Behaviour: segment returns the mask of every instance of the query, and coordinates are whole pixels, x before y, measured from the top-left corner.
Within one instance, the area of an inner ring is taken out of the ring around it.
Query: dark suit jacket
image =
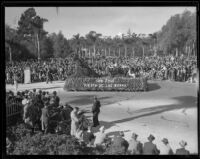
[[[48,123],[49,117],[49,110],[46,108],[42,108],[42,112],[41,119],[44,123]]]
[[[158,154],[161,152],[157,149],[156,145],[151,142],[146,142],[145,144],[144,142],[143,153],[143,154],[147,154],[152,155],[150,154],[154,155]]]
[[[184,148],[179,148],[181,149],[177,149],[176,152],[177,155],[189,155],[190,154],[189,151]]]
[[[100,111],[100,105],[101,107],[100,101],[95,101],[92,108],[92,112],[95,113],[99,113]]]

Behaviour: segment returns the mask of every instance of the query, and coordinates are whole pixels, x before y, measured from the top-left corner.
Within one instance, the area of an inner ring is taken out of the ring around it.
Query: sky
[[[166,24],[167,20],[172,16],[176,14],[180,14],[186,10],[193,12],[197,11],[195,7],[59,7],[57,14],[56,7],[34,7],[38,16],[49,20],[44,25],[44,29],[50,33],[57,32],[61,31],[67,39],[72,38],[74,34],[80,33],[81,36],[84,36],[91,31],[95,31],[102,34],[104,36],[112,36],[112,37],[121,33],[127,33],[128,29],[137,34],[149,34],[161,30],[162,26]],[[16,27],[21,15],[28,7],[5,7],[5,23],[12,27]]]

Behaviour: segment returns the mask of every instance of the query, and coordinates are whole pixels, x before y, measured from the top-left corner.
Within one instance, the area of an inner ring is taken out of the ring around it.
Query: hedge
[[[147,91],[147,78],[135,78],[137,79],[120,77],[111,78],[107,78],[103,77],[105,78],[68,78],[65,83],[64,90],[69,91],[131,91],[129,92],[136,91]]]

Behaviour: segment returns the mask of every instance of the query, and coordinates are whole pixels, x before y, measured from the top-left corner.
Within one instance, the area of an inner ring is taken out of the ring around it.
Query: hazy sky
[[[93,30],[106,36],[114,36],[120,33],[126,33],[129,28],[137,34],[142,33],[147,34],[155,32],[160,30],[163,25],[166,24],[167,20],[172,16],[176,14],[182,13],[185,9],[189,10],[193,12],[196,11],[196,7],[59,7],[58,15],[56,11],[56,7],[34,7],[38,15],[49,20],[44,24],[44,29],[50,33],[62,31],[66,38],[70,38],[75,34],[79,33],[83,36]],[[21,15],[29,7],[5,7],[5,22],[12,27],[17,25],[17,21],[18,21]]]

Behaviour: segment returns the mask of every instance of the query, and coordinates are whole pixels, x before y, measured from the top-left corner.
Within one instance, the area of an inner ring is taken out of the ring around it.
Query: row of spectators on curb
[[[16,96],[11,91],[6,93],[6,98],[7,104],[14,102],[18,102],[21,103],[22,109],[22,117],[24,122],[27,126],[27,128],[31,128],[33,136],[37,128],[45,134],[50,133],[57,133],[62,130],[58,128],[65,129],[68,127],[58,127],[58,123],[66,121],[66,122],[70,128],[70,122],[68,122],[70,119],[72,110],[78,108],[72,108],[69,104],[60,105],[60,99],[57,95],[56,90],[51,94],[47,92],[40,90],[37,92],[35,88],[32,92],[27,90],[23,92],[18,92]],[[108,136],[105,132],[104,126],[100,127],[98,132],[94,135],[93,129],[90,124],[84,122],[84,121],[88,122],[84,116],[84,111],[78,111],[78,118],[80,122],[78,122],[78,129],[74,135],[78,140],[81,144],[85,144],[89,147],[93,147],[100,148],[109,149],[109,154],[113,154],[115,155],[119,154],[132,155],[136,154],[137,155],[141,154],[148,155],[170,155],[174,154],[181,155],[189,155],[190,152],[186,149],[187,143],[186,141],[180,141],[180,148],[177,148],[175,151],[171,149],[170,143],[167,138],[163,138],[162,143],[162,147],[158,147],[153,142],[156,138],[151,134],[149,135],[147,142],[143,143],[137,140],[139,134],[133,133],[129,142],[124,137],[124,132],[120,131],[118,135],[116,135],[112,138]],[[6,138],[7,144],[7,150],[11,146],[11,142],[9,138]],[[51,121],[56,121],[57,125],[51,124]],[[55,131],[52,131],[52,127],[54,127]],[[59,108],[61,111],[57,111]]]
[[[126,58],[106,58],[92,59],[94,60],[88,59],[81,59],[87,62],[89,67],[93,69],[100,75],[103,77],[106,76],[114,76],[112,71],[119,71],[119,69],[124,70],[122,76],[128,76],[128,70],[130,69],[132,73],[134,73],[136,77],[146,77],[152,80],[164,80],[181,81],[183,82],[191,80],[196,75],[197,69],[197,61],[196,57],[191,57],[181,56],[177,57],[171,56],[167,56],[161,57],[158,56],[154,57],[144,57],[146,58],[138,57],[130,59]],[[6,84],[14,84],[14,75],[16,75],[19,83],[24,83],[24,70],[28,65],[31,69],[31,82],[42,82],[46,81],[48,77],[47,72],[50,72],[51,79],[54,81],[57,80],[65,80],[69,76],[74,74],[75,70],[75,64],[71,56],[70,58],[62,59],[59,58],[49,59],[45,61],[41,61],[39,64],[37,61],[32,60],[25,62],[16,62],[13,64],[6,64]]]

